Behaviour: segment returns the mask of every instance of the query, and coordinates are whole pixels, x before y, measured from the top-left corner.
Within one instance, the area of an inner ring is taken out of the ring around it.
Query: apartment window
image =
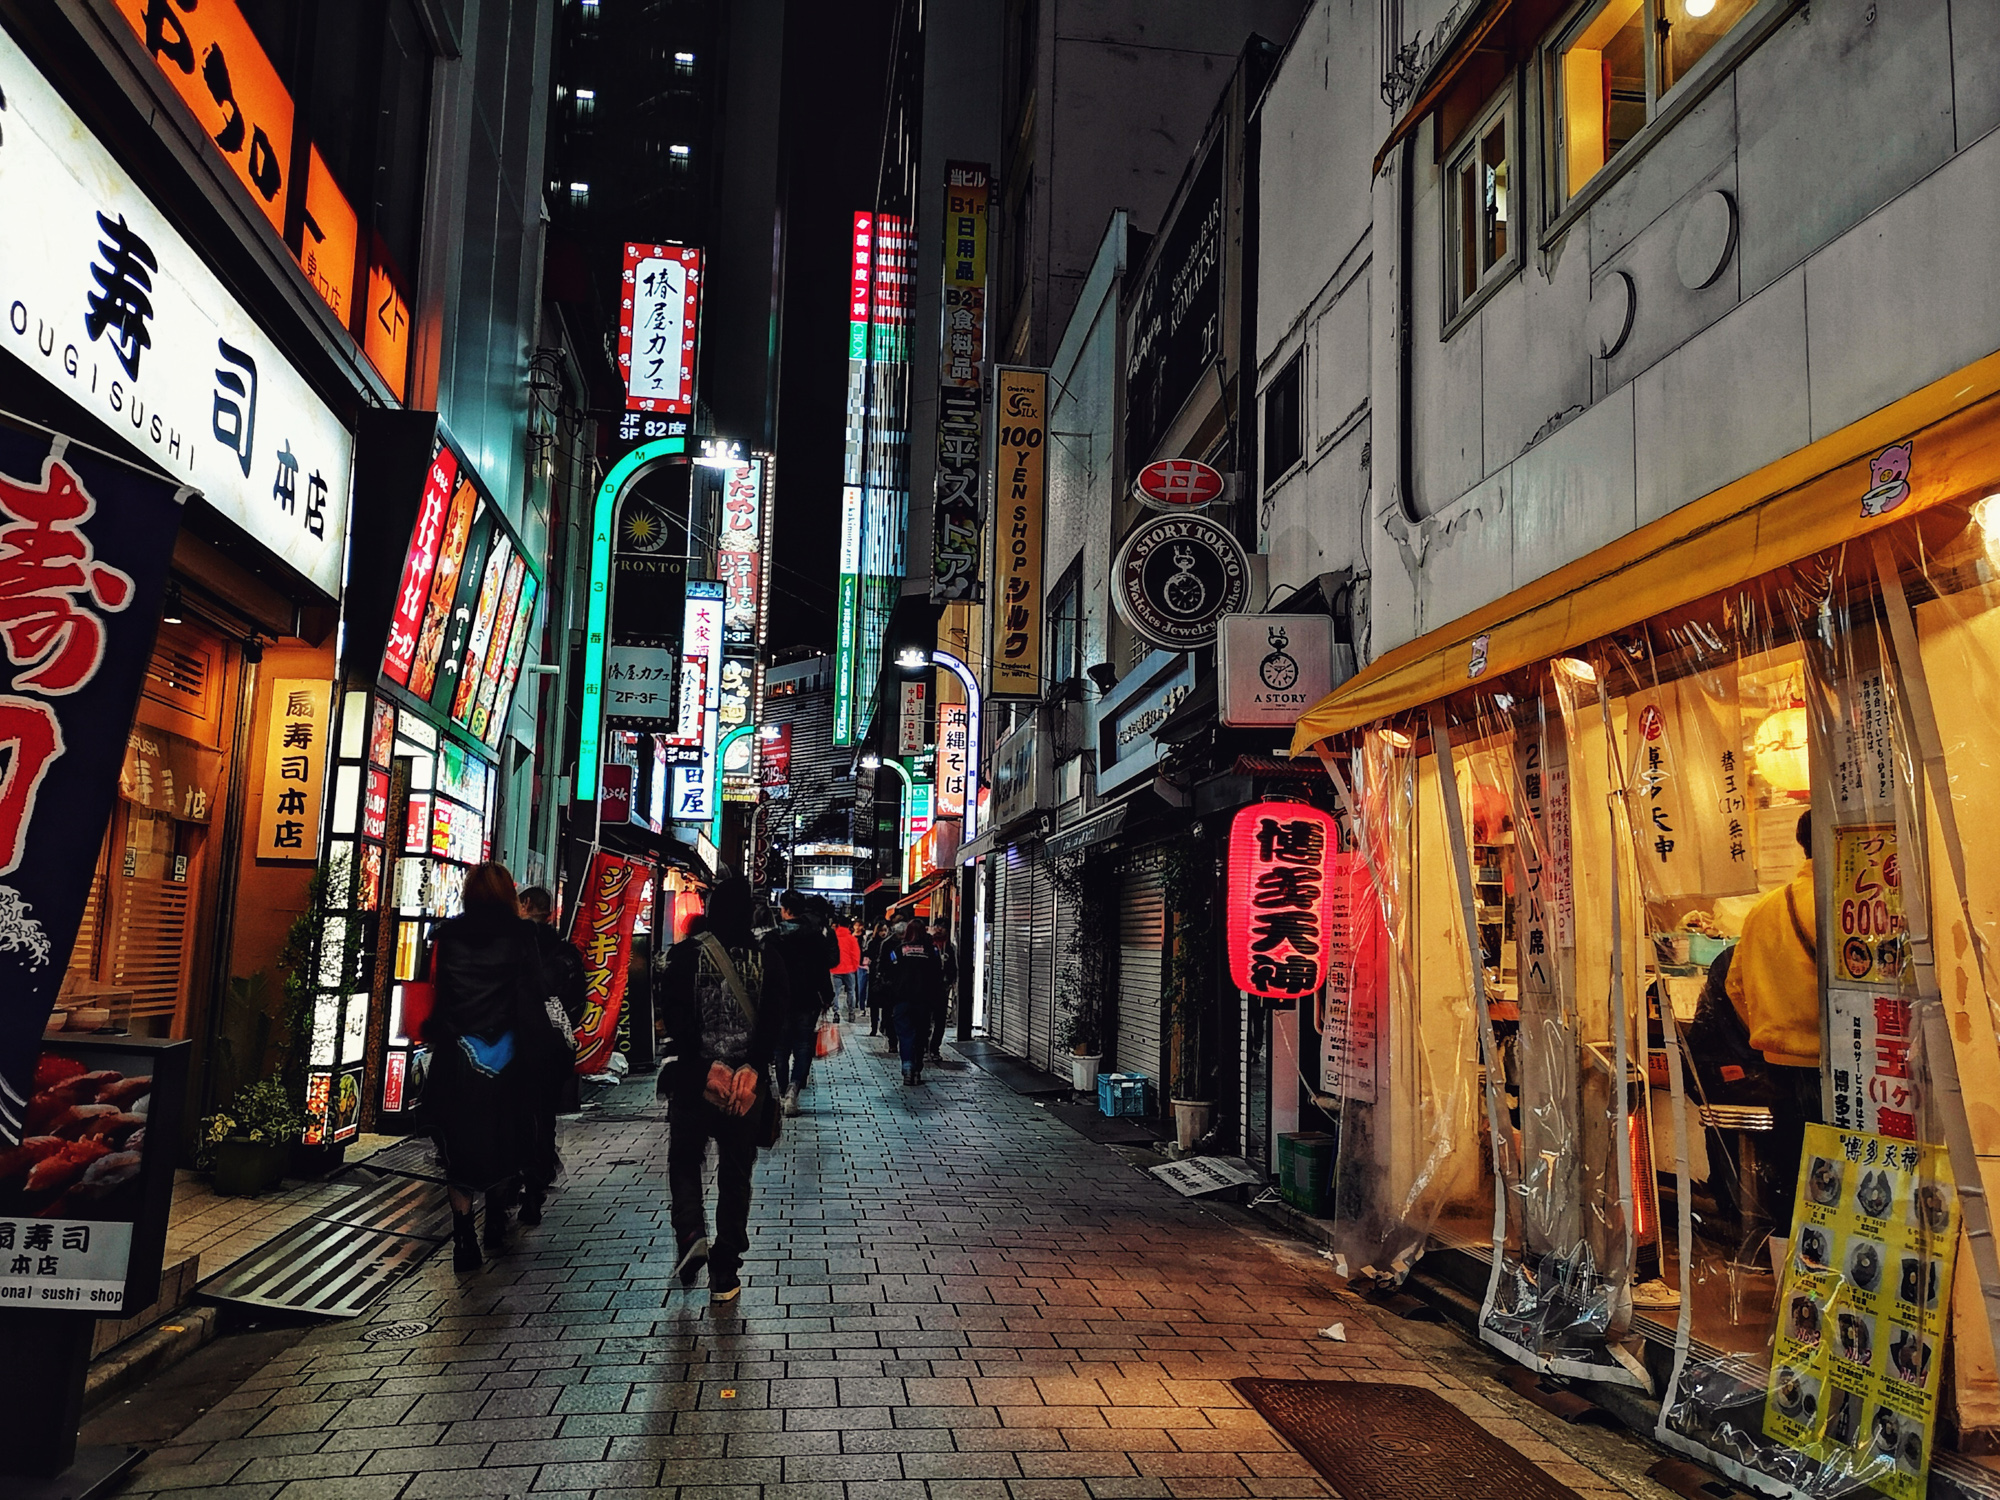
[[[676,143],[668,146],[668,163],[670,170],[683,175],[689,170],[691,163],[691,145]]]
[[[596,99],[595,90],[579,88],[574,93],[575,116],[579,122],[588,122],[594,118]]]
[[[1303,458],[1304,434],[1302,393],[1303,353],[1302,349],[1293,355],[1267,386],[1264,393],[1263,440],[1265,487],[1270,488]]]
[[[1511,90],[1489,107],[1449,156],[1446,173],[1446,318],[1460,313],[1483,288],[1507,274],[1517,261],[1517,198],[1513,164],[1515,127]]]
[[[571,206],[578,209],[588,208],[590,201],[590,183],[572,180],[568,185],[569,198]]]
[[[680,51],[673,54],[673,70],[676,77],[684,79],[692,79],[695,69],[695,53]]]
[[[1654,115],[1662,98],[1689,75],[1704,56],[1755,9],[1761,0],[1603,0],[1571,25],[1552,50],[1548,72],[1554,103],[1554,144],[1557,156],[1556,188],[1566,202],[1612,161]]]
[[[1078,678],[1082,671],[1081,654],[1082,622],[1079,560],[1067,572],[1052,595],[1049,607],[1050,654],[1050,680],[1055,684]]]

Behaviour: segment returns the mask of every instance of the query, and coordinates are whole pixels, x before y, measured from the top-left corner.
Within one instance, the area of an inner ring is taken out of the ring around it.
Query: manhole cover
[[[1428,1389],[1397,1384],[1240,1378],[1231,1382],[1256,1409],[1309,1460],[1343,1500],[1578,1500],[1576,1492],[1552,1480],[1535,1464]]]
[[[422,1321],[400,1321],[373,1326],[364,1332],[363,1339],[370,1342],[407,1341],[417,1338],[431,1330],[432,1324]]]

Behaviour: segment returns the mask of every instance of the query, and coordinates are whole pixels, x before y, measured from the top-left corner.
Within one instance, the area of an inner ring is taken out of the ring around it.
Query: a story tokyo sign
[[[0,1144],[19,1144],[47,1020],[79,926],[125,757],[128,731],[150,656],[183,496],[170,482],[88,454],[52,451],[47,440],[0,428],[0,650],[0,745],[7,753],[0,779]]]
[[[1231,615],[1220,621],[1217,672],[1219,717],[1224,725],[1244,727],[1280,727],[1289,730],[1304,711],[1332,690],[1334,670],[1333,620],[1327,615]]]
[[[1150,643],[1165,650],[1184,651],[1213,642],[1221,617],[1243,611],[1250,589],[1249,560],[1241,544],[1226,528],[1200,515],[1162,514],[1144,520],[1122,542],[1112,567],[1113,603],[1135,632]]]
[[[352,444],[348,432],[246,311],[48,84],[4,31],[0,31],[0,252],[0,345],[102,422],[331,598],[340,594],[351,482]]]

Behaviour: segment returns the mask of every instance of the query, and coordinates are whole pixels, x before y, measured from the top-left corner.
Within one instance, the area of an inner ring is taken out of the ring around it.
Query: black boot
[[[485,1207],[483,1241],[486,1253],[497,1256],[505,1251],[508,1226],[506,1203],[489,1194]]]
[[[470,1211],[454,1212],[453,1222],[454,1270],[461,1273],[477,1271],[484,1263],[478,1240],[474,1214]]]

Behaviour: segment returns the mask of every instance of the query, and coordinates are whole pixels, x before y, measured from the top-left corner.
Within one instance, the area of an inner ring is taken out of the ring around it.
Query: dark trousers
[[[1771,1065],[1773,1130],[1759,1143],[1758,1192],[1780,1235],[1789,1235],[1798,1176],[1804,1153],[1804,1138],[1807,1125],[1821,1123],[1821,1072],[1816,1068]]]
[[[716,1141],[718,1157],[718,1196],[715,1233],[710,1242],[711,1276],[736,1274],[749,1245],[747,1224],[756,1151],[746,1119],[728,1115],[704,1099],[700,1080],[677,1087],[672,1095],[668,1157],[672,1225],[680,1245],[708,1234],[702,1173],[710,1140]]]
[[[932,1012],[929,1048],[932,1053],[940,1053],[947,1028],[951,1009],[951,996],[948,990],[936,1003]]]
[[[894,1008],[882,987],[871,983],[869,987],[869,1001],[871,1034],[880,1033],[893,1034],[894,1020]]]
[[[899,1045],[902,1069],[906,1075],[920,1074],[931,1021],[930,1007],[920,1002],[900,1002],[895,1007],[894,1018]]]
[[[792,1088],[804,1089],[809,1079],[810,1069],[816,1053],[817,1016],[803,1014],[781,1029],[774,1061],[775,1085],[781,1093]]]

